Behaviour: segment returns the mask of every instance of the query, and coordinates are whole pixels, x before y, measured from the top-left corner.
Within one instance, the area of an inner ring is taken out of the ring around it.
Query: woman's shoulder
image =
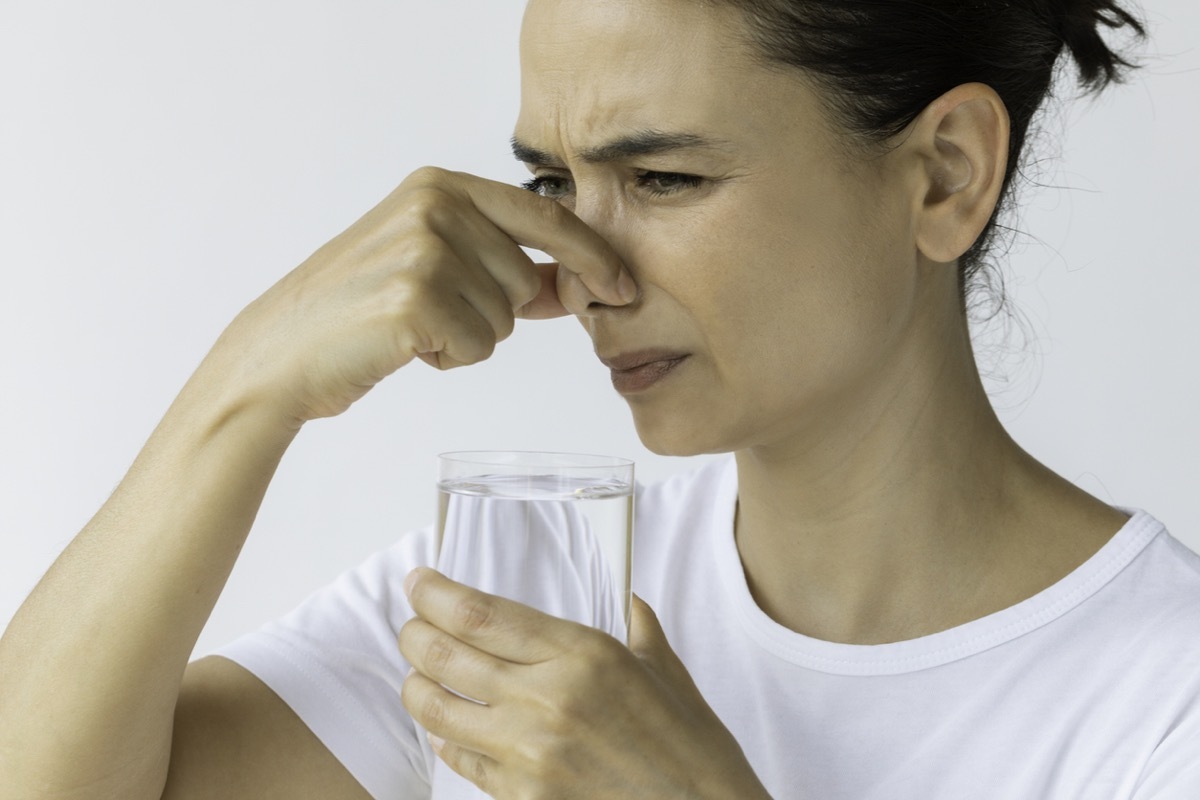
[[[1140,558],[1130,566],[1135,570],[1132,576],[1140,586],[1140,593],[1153,603],[1170,605],[1179,604],[1188,609],[1200,626],[1200,555],[1174,535],[1166,525],[1145,511],[1133,510],[1129,525],[1142,528],[1150,540]]]
[[[1200,556],[1172,534],[1163,523],[1145,511],[1129,508],[1132,517],[1106,550],[1111,552],[1116,569],[1104,588],[1096,591],[1095,624],[1107,627],[1116,635],[1141,642],[1145,650],[1165,649],[1172,659],[1186,651],[1200,659]],[[1118,544],[1130,554],[1125,556],[1115,552]]]

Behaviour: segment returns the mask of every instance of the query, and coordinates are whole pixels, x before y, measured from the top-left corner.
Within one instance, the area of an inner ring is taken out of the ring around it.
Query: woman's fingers
[[[490,357],[498,340],[494,326],[465,295],[458,294],[451,298],[427,303],[426,307],[406,318],[403,334],[407,340],[400,346],[410,348],[414,354],[441,370],[477,363]]]
[[[517,244],[543,251],[558,261],[560,267],[577,276],[595,299],[610,305],[625,305],[636,297],[636,286],[617,254],[603,238],[561,204],[511,185],[438,170],[423,174],[422,179],[448,181],[465,193],[476,208]],[[572,313],[582,313],[582,308],[571,308]]]
[[[559,265],[555,263],[541,263],[535,265],[539,276],[539,291],[531,301],[516,310],[515,314],[517,318],[530,320],[551,319],[565,316],[571,313],[562,302],[557,287],[557,276],[559,272]]]
[[[473,206],[464,209],[453,229],[442,234],[464,265],[475,267],[481,280],[498,288],[511,317],[513,312],[532,301],[542,289],[542,283],[538,268],[516,242]]]
[[[585,312],[592,303],[618,304],[633,286],[619,258],[599,235],[561,205],[511,185],[427,167],[410,175],[395,191],[246,308],[224,334],[211,356],[222,364],[212,372],[265,402],[292,427],[314,418],[339,414],[377,383],[417,357],[443,370],[489,358],[498,342],[512,334],[516,317],[545,318]],[[562,264],[536,266],[521,248],[524,244],[548,252]]]
[[[488,747],[488,741],[494,741],[496,733],[493,729],[488,706],[460,696],[419,672],[413,671],[406,677],[401,689],[401,700],[413,719],[427,731],[437,737],[473,749]]]
[[[497,787],[500,770],[498,762],[488,756],[452,742],[443,740],[439,738],[430,740],[436,754],[457,773],[473,783],[489,796],[498,796]]]
[[[592,631],[583,626],[548,615],[520,603],[479,591],[452,580],[432,569],[418,568],[409,574],[405,582],[405,590],[416,615],[451,636],[497,658],[518,664],[535,664],[557,656],[569,645],[562,640],[570,640],[579,630]]]
[[[762,797],[766,794],[736,741],[701,696],[647,604],[635,600],[631,650],[595,629],[550,617],[529,607],[465,587],[428,568],[417,568],[405,579],[405,590],[418,619],[402,630],[402,648],[415,669],[404,685],[404,703],[416,720],[441,741],[436,750],[447,764],[493,796],[564,797],[683,796],[699,786],[715,786],[713,797]],[[473,703],[453,692],[483,698],[487,704]]]
[[[480,650],[453,637],[417,616],[403,626],[398,637],[399,648],[406,661],[419,673],[472,699],[489,704],[499,699],[501,689],[509,680],[508,662]]]

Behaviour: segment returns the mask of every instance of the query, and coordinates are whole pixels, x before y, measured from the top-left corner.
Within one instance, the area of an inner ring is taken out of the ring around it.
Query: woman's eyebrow
[[[656,155],[671,151],[697,149],[706,149],[728,151],[729,142],[691,133],[646,130],[633,133],[603,144],[580,151],[579,158],[588,163],[599,164],[612,162],[639,156]],[[513,153],[517,160],[530,165],[548,167],[562,167],[564,162],[560,158],[525,143],[514,137],[511,141]]]

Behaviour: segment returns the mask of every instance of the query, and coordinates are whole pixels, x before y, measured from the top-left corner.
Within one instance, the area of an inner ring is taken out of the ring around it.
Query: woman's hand
[[[629,648],[599,630],[551,617],[523,605],[474,590],[427,569],[417,569],[406,580],[406,590],[417,616],[405,625],[399,636],[400,650],[414,669],[403,684],[402,699],[413,718],[428,731],[438,755],[452,768],[495,798],[723,798],[768,798],[734,738],[715,715],[668,644],[651,609],[635,598]],[[464,699],[444,687],[481,702]]]
[[[592,302],[620,305],[633,299],[637,289],[615,253],[603,239],[560,204],[516,187],[432,167],[414,172],[384,201],[323,247],[244,310],[222,335],[208,361],[217,363],[206,375],[279,409],[291,424],[338,414],[388,375],[417,357],[441,369],[474,363],[490,356],[496,343],[511,335],[516,317],[544,318],[582,312]],[[560,264],[535,265],[519,247],[523,245],[550,253]]]

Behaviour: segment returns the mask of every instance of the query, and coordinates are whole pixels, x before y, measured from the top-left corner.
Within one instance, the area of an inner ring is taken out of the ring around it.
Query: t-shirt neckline
[[[821,672],[843,675],[868,676],[895,675],[928,669],[964,659],[1023,636],[1058,619],[1095,594],[1126,567],[1164,530],[1158,521],[1143,511],[1128,508],[1131,518],[1102,548],[1070,574],[1041,592],[1013,606],[953,628],[916,639],[877,645],[857,645],[820,640],[788,629],[765,614],[751,596],[734,539],[734,523],[738,491],[736,463],[732,457],[726,461],[714,499],[713,546],[726,597],[742,626],[757,644],[780,659]]]

